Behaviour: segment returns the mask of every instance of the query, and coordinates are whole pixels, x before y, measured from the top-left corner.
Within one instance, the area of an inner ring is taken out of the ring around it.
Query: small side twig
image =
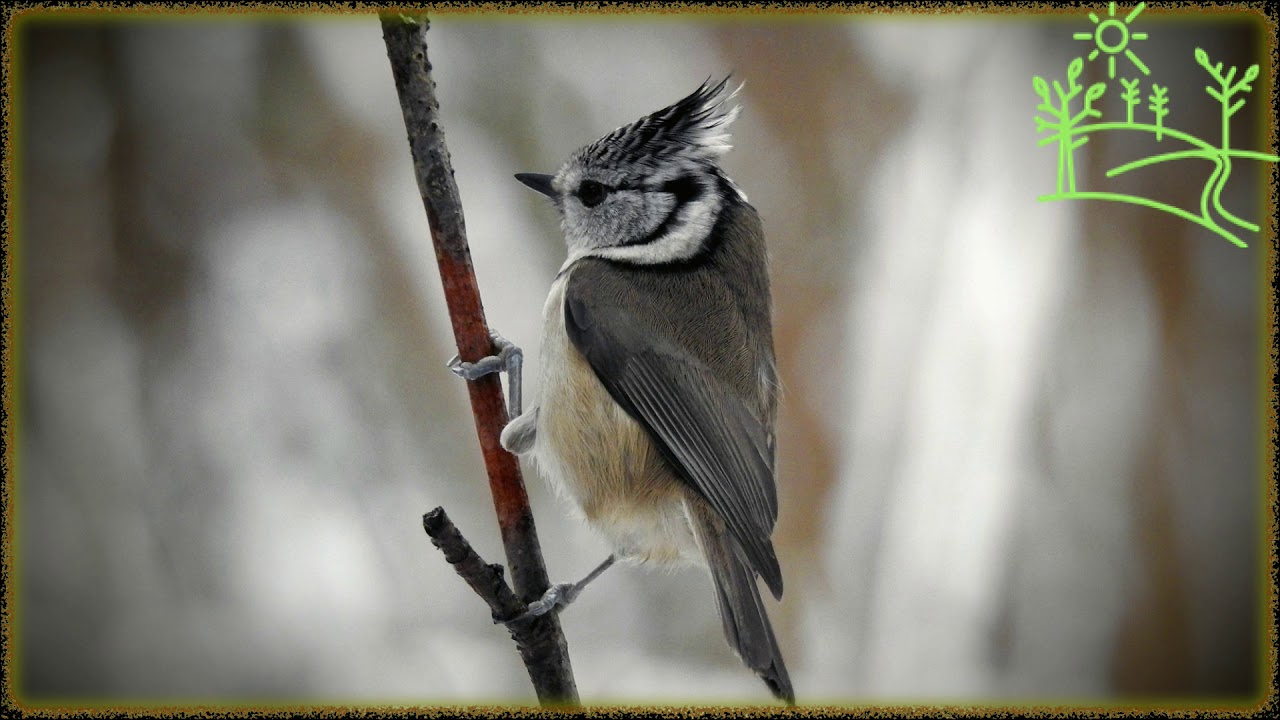
[[[455,570],[489,606],[494,623],[504,623],[515,643],[536,687],[554,687],[563,681],[559,678],[558,650],[555,635],[559,634],[559,628],[542,621],[547,616],[511,622],[528,608],[515,595],[504,579],[502,565],[486,563],[475,551],[448,517],[443,508],[438,507],[423,516],[423,525],[433,544],[443,552],[447,561],[454,566]]]
[[[427,19],[384,14],[380,21],[407,131],[416,179],[426,212],[460,360],[473,363],[494,352],[467,243],[461,203],[439,117],[439,108],[427,53]],[[524,605],[540,598],[550,586],[518,460],[500,446],[499,438],[508,416],[497,374],[467,382],[477,432],[515,595]],[[565,639],[555,613],[547,613],[512,630],[541,704],[579,702]],[[483,581],[483,573],[476,571],[471,577]]]
[[[478,555],[449,518],[441,506],[423,515],[423,526],[433,544],[444,553],[446,561],[453,565],[455,570],[489,606],[495,623],[518,616],[524,609],[525,605],[521,603],[504,579],[501,565],[487,563]]]

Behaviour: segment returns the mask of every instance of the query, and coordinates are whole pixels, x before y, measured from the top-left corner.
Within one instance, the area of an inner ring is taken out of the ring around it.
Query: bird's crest
[[[730,93],[724,93],[730,78],[726,78],[712,87],[709,79],[688,96],[667,107],[645,116],[634,122],[617,129],[581,150],[583,157],[597,162],[654,164],[681,157],[710,164],[731,148],[728,127],[739,114],[740,106],[727,104],[742,90],[742,83]]]

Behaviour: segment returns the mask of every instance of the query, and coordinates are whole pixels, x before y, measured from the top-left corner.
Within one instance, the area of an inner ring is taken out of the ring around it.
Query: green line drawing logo
[[[1115,79],[1115,55],[1122,53],[1144,75],[1150,75],[1150,71],[1135,53],[1127,47],[1129,40],[1147,40],[1148,34],[1144,32],[1129,33],[1128,27],[1141,13],[1146,3],[1141,3],[1121,21],[1115,19],[1116,3],[1112,1],[1109,8],[1109,19],[1101,22],[1095,13],[1089,12],[1089,18],[1097,27],[1095,32],[1077,32],[1073,36],[1076,40],[1094,40],[1097,46],[1088,56],[1088,61],[1093,61],[1102,53],[1108,54],[1108,79]],[[1104,36],[1108,30],[1114,30],[1110,35],[1119,36],[1119,40],[1113,43],[1105,41]]]
[[[1034,118],[1038,133],[1053,132],[1039,141],[1038,146],[1058,143],[1057,191],[1037,198],[1043,202],[1062,200],[1099,200],[1129,203],[1153,208],[1196,223],[1240,247],[1248,246],[1222,223],[1257,233],[1259,226],[1235,216],[1221,205],[1221,194],[1232,171],[1233,160],[1280,161],[1278,156],[1230,148],[1230,119],[1245,105],[1245,98],[1236,96],[1250,92],[1260,70],[1257,64],[1248,67],[1237,81],[1238,68],[1212,62],[1204,50],[1196,47],[1193,58],[1211,77],[1218,87],[1206,86],[1205,91],[1221,105],[1222,138],[1218,146],[1165,124],[1170,111],[1168,88],[1152,81],[1145,109],[1150,112],[1151,122],[1139,122],[1136,118],[1143,101],[1140,78],[1119,78],[1126,115],[1124,122],[1085,122],[1089,119],[1101,120],[1101,111],[1094,106],[1109,88],[1101,81],[1085,89],[1077,81],[1083,71],[1085,59],[1079,56],[1068,64],[1065,89],[1057,79],[1051,84],[1039,76],[1033,76],[1033,88],[1042,101]],[[1197,158],[1211,161],[1214,165],[1200,198],[1199,214],[1145,197],[1119,193],[1077,191],[1074,152],[1088,142],[1090,134],[1106,131],[1151,132],[1157,141],[1176,140],[1190,147],[1145,157],[1108,170],[1105,177],[1112,178],[1142,167],[1180,160]],[[1075,32],[1074,39],[1093,41],[1097,46],[1087,55],[1090,62],[1107,55],[1109,79],[1116,79],[1116,55],[1123,55],[1136,70],[1149,78],[1151,71],[1128,46],[1131,40],[1147,40],[1147,32],[1132,32],[1129,27],[1146,7],[1142,2],[1121,20],[1116,18],[1116,2],[1110,2],[1107,20],[1102,20],[1092,11],[1088,16],[1096,27],[1092,32]],[[1072,102],[1083,93],[1079,111],[1072,110]]]

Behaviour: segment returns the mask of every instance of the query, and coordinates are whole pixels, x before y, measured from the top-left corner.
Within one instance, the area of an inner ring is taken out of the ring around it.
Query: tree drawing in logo
[[[1037,92],[1044,101],[1038,108],[1051,114],[1053,122],[1036,115],[1037,132],[1042,132],[1047,128],[1056,130],[1057,134],[1039,143],[1043,145],[1056,139],[1059,143],[1059,161],[1057,183],[1057,195],[1065,197],[1076,193],[1074,166],[1074,151],[1088,141],[1087,137],[1074,138],[1081,119],[1088,117],[1100,118],[1101,112],[1092,108],[1092,102],[1101,97],[1105,90],[1105,83],[1095,83],[1086,91],[1081,112],[1072,115],[1071,102],[1083,89],[1076,81],[1082,71],[1083,61],[1077,57],[1068,67],[1067,76],[1068,85],[1065,90],[1057,80],[1053,80],[1053,89],[1058,101],[1056,107],[1050,98],[1048,84],[1038,76],[1033,77],[1033,83]]]
[[[1236,160],[1280,162],[1279,156],[1232,148],[1230,144],[1230,119],[1246,104],[1243,95],[1251,92],[1260,68],[1254,63],[1237,79],[1238,67],[1224,68],[1223,62],[1213,63],[1204,49],[1195,48],[1194,60],[1212,77],[1218,87],[1206,86],[1206,92],[1221,105],[1222,141],[1216,145],[1169,126],[1165,121],[1170,112],[1168,88],[1153,82],[1147,100],[1153,122],[1139,122],[1135,117],[1142,103],[1140,78],[1119,78],[1126,115],[1124,122],[1082,122],[1090,118],[1101,120],[1101,112],[1093,106],[1107,91],[1106,83],[1098,82],[1086,89],[1080,111],[1072,111],[1072,101],[1084,90],[1077,82],[1083,68],[1083,58],[1077,58],[1068,64],[1065,89],[1056,79],[1051,84],[1039,76],[1033,76],[1033,88],[1042,101],[1036,110],[1048,116],[1034,115],[1038,133],[1052,132],[1037,144],[1058,144],[1057,192],[1037,198],[1041,201],[1082,199],[1132,203],[1163,211],[1196,223],[1240,247],[1248,247],[1233,231],[1236,227],[1256,233],[1260,226],[1239,218],[1222,206],[1221,196]],[[1106,171],[1109,179],[1140,168],[1185,159],[1204,159],[1214,164],[1200,197],[1199,214],[1149,198],[1121,193],[1076,190],[1074,151],[1086,143],[1091,134],[1108,131],[1152,133],[1159,143],[1167,138],[1184,144],[1188,147],[1135,160]],[[1097,27],[1093,33],[1075,33],[1075,39],[1093,39],[1098,45],[1088,56],[1090,62],[1103,53],[1109,54],[1109,77],[1115,80],[1115,56],[1122,53],[1146,77],[1151,71],[1127,46],[1129,39],[1147,39],[1147,33],[1131,33],[1128,26],[1146,6],[1140,4],[1121,21],[1116,18],[1116,3],[1110,3],[1109,19],[1101,22],[1093,12],[1088,15]]]

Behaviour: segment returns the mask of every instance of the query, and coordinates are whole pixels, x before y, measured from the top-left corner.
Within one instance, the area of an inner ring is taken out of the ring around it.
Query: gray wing
[[[631,312],[582,290],[582,283],[568,282],[564,304],[567,335],[615,401],[645,428],[684,481],[699,493],[724,522],[742,550],[749,566],[763,578],[776,599],[781,597],[783,580],[770,538],[778,512],[769,434],[761,421],[696,358],[659,333],[645,332],[636,326]]]

